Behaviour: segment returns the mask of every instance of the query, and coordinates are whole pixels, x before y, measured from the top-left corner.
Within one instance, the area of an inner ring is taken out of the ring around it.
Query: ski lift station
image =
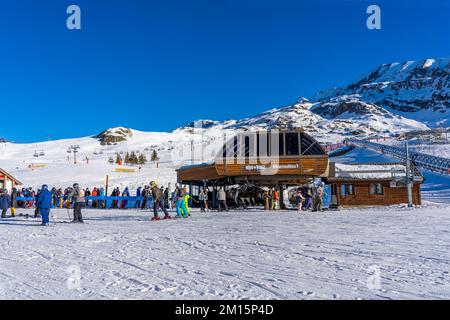
[[[206,163],[184,166],[177,170],[178,182],[196,188],[208,187],[213,190],[213,198],[218,188],[222,187],[226,189],[236,185],[245,186],[274,187],[280,190],[280,200],[289,188],[307,185],[315,181],[321,180],[330,191],[331,197],[330,207],[346,206],[385,205],[408,203],[407,176],[406,168],[404,163],[371,163],[344,165],[329,161],[328,154],[318,141],[303,131],[274,131],[240,133],[224,143],[222,149],[212,163]],[[420,172],[413,167],[409,175],[412,180],[412,200],[415,205],[421,205],[420,188],[423,178]]]
[[[5,189],[6,189],[9,191],[16,186],[21,185],[23,184],[17,179],[10,174],[8,173],[4,170],[0,168],[0,188]]]

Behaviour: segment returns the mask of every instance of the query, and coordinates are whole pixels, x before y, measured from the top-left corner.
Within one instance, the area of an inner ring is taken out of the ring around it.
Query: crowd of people
[[[82,208],[87,207],[105,209],[119,209],[132,208],[145,210],[149,209],[153,211],[152,220],[160,220],[158,210],[164,213],[163,219],[172,219],[167,209],[175,209],[177,215],[173,218],[186,218],[191,216],[189,205],[191,201],[199,205],[202,212],[211,211],[211,192],[208,188],[200,189],[197,200],[191,196],[187,188],[177,183],[173,192],[170,187],[158,186],[154,180],[148,185],[137,188],[135,195],[132,198],[128,186],[122,191],[117,187],[111,191],[109,204],[104,187],[82,188],[76,182],[73,186],[63,189],[54,187],[50,190],[46,184],[36,191],[31,188],[12,189],[10,193],[5,189],[0,189],[0,203],[1,219],[6,218],[7,210],[11,208],[11,217],[15,217],[17,208],[35,208],[34,217],[42,217],[42,225],[48,225],[51,208],[67,208],[73,209],[73,218],[72,223],[83,223]],[[298,187],[289,202],[296,204],[298,212],[309,211],[322,211],[324,191],[322,184],[313,185]],[[257,196],[264,205],[266,210],[275,210],[280,209],[280,192],[274,187]],[[227,203],[227,193],[223,187],[218,189],[216,196],[218,211],[229,211]]]
[[[295,202],[297,206],[297,211],[300,213],[305,211],[312,210],[313,212],[322,211],[323,209],[324,188],[321,184],[319,185],[305,186],[297,188],[295,195]]]
[[[11,217],[15,217],[17,208],[35,208],[34,215],[35,218],[42,217],[42,225],[49,225],[50,210],[53,208],[73,208],[73,218],[72,223],[83,223],[82,208],[87,206],[94,208],[107,208],[108,205],[104,188],[94,187],[91,191],[89,188],[83,189],[76,183],[71,187],[64,189],[52,188],[50,191],[48,186],[44,184],[41,188],[35,191],[31,188],[24,188],[20,190],[13,188],[10,193],[5,189],[0,189],[0,204],[1,218],[5,220],[8,209],[11,209]],[[147,209],[152,209],[154,215],[152,220],[160,220],[158,212],[160,209],[164,215],[163,219],[172,219],[167,209],[176,209],[176,214],[175,218],[186,218],[190,217],[190,210],[189,205],[190,195],[187,188],[177,184],[174,192],[171,193],[168,187],[159,187],[154,180],[148,185],[143,188],[139,187],[136,191],[136,196],[132,198],[127,186],[121,193],[119,188],[114,188],[110,195],[113,199],[108,208],[113,209],[123,209],[129,207],[128,202],[131,199],[135,199],[134,208]]]

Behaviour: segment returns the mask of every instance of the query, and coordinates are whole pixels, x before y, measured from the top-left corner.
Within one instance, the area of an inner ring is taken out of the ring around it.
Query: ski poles
[[[55,226],[57,224],[56,219],[55,219],[53,214],[50,210],[50,215]]]

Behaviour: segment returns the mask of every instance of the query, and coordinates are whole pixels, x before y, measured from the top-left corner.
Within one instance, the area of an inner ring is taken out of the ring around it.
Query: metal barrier
[[[450,175],[450,159],[446,158],[438,157],[410,150],[409,152],[410,158],[414,165],[426,169],[443,174]],[[380,153],[388,155],[406,162],[406,152],[405,148],[387,145],[371,142],[364,140],[349,139],[345,141],[347,144],[369,149]]]

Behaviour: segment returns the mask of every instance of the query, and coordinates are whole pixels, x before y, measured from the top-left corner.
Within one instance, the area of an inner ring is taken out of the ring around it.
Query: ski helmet
[[[42,188],[40,189],[44,190],[48,190],[48,186],[46,184],[42,185]]]

